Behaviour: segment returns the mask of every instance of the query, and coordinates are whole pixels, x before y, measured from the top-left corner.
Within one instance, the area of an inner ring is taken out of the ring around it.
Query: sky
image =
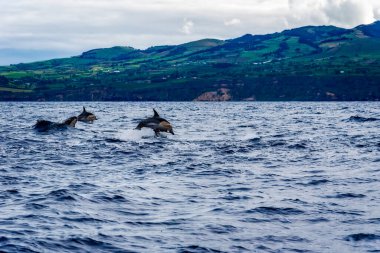
[[[135,48],[142,49],[157,45],[167,45],[178,44],[205,38],[229,39],[238,37],[248,33],[253,34],[266,34],[307,25],[333,25],[346,28],[351,28],[361,24],[368,24],[380,19],[380,0],[61,0],[0,0],[0,65],[4,65],[22,62],[29,62],[46,59],[73,56],[94,48],[102,48],[116,46],[131,46]]]

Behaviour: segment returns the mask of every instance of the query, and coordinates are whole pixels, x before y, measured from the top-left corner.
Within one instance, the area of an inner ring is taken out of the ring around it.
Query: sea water
[[[0,103],[0,252],[380,252],[380,104],[359,102],[345,103],[157,103],[153,102],[139,103],[64,102],[60,103]],[[34,131],[32,126],[39,118],[58,122],[81,113],[83,105],[99,118],[92,124],[78,122],[75,128],[44,133]],[[134,130],[140,120],[153,115],[152,107],[173,125],[175,135],[165,134],[156,138],[152,129]]]

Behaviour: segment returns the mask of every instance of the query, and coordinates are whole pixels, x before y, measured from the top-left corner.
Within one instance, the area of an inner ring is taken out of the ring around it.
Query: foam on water
[[[115,138],[119,139],[123,141],[130,142],[135,142],[142,143],[152,139],[150,137],[154,136],[154,132],[150,129],[146,128],[144,128],[140,130],[133,129],[127,130],[120,130],[116,135],[115,133]]]

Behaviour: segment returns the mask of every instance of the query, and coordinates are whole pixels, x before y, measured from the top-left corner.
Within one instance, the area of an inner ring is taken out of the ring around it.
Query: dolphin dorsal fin
[[[84,106],[83,107],[83,112],[86,112],[86,110]]]
[[[156,110],[154,108],[153,110],[154,112],[154,116],[152,117],[156,118],[160,117]]]

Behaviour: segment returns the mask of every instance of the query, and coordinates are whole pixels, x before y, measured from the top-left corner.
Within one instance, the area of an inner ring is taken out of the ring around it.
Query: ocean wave
[[[7,243],[0,245],[0,251],[5,252],[26,253],[39,253],[39,251],[34,251],[35,247],[29,247],[16,244],[12,243]]]
[[[245,211],[245,213],[250,213],[248,214],[255,213],[259,213],[269,215],[296,215],[303,214],[304,212],[304,211],[294,208],[286,208],[274,207],[270,207],[262,206],[264,207],[259,207]]]
[[[13,121],[0,118],[0,252],[142,252],[320,252],[369,252],[378,249],[378,228],[380,221],[376,215],[379,204],[378,152],[379,148],[377,121],[364,123],[348,120],[353,114],[378,119],[379,109],[376,103],[161,103],[91,103],[91,111],[103,113],[94,124],[77,124],[76,130],[37,135],[29,126],[37,117],[50,118],[52,112],[68,115],[75,113],[74,107],[82,109],[83,103],[41,103],[21,103],[24,107],[21,114],[17,104],[2,103],[3,115],[19,115]],[[134,130],[138,120],[151,113],[154,106],[173,124],[176,135],[156,138],[152,129]],[[352,230],[365,227],[363,231]],[[339,231],[327,228],[338,227]]]
[[[187,246],[178,248],[177,252],[180,253],[228,253],[225,251],[223,251],[207,247],[203,247],[198,245],[189,245],[191,246]]]
[[[64,189],[57,189],[59,190],[54,190],[47,194],[49,195],[46,196],[50,197],[54,197],[55,200],[60,201],[76,201],[76,194],[73,193],[68,190]]]
[[[308,242],[310,241],[306,239],[298,236],[283,236],[273,235],[270,235],[262,237],[255,238],[260,241],[271,242]]]
[[[363,194],[347,193],[341,193],[339,194],[327,196],[327,198],[335,198],[339,199],[354,198],[364,198],[367,196]]]
[[[98,194],[92,197],[92,198],[94,202],[104,202],[117,203],[121,203],[128,202],[128,200],[124,197],[120,195],[115,194],[115,195]]]
[[[308,182],[302,183],[296,183],[298,184],[306,186],[317,186],[322,184],[326,184],[332,181],[325,179],[315,179]]]
[[[348,121],[355,122],[371,122],[378,121],[380,120],[379,118],[369,117],[364,117],[356,115],[357,116],[351,116],[348,120]]]
[[[361,241],[369,241],[380,240],[380,235],[373,234],[369,233],[356,233],[358,234],[353,234],[349,235],[344,238],[347,241],[352,241],[356,242]]]
[[[207,229],[213,233],[220,234],[227,234],[232,233],[237,231],[237,228],[231,225],[206,225],[206,229]]]

